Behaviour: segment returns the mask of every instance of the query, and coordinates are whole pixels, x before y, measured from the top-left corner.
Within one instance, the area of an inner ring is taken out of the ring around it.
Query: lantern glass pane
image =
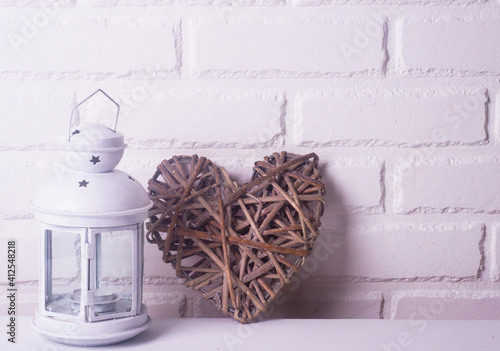
[[[134,243],[135,233],[131,230],[125,230],[123,231],[118,231],[97,233],[95,238],[96,246],[96,278],[94,296],[94,310],[95,316],[105,316],[106,314],[127,313],[131,312],[134,296],[133,292],[134,254]]]
[[[81,237],[79,233],[56,230],[45,230],[45,275],[46,279],[45,294],[45,310],[49,312],[66,314],[71,315],[78,315],[80,311],[80,303],[79,299],[75,300],[74,292],[80,291],[81,281],[80,259],[81,257]]]

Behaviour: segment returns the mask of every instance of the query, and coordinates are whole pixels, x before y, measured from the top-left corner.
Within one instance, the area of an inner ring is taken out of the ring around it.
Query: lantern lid
[[[125,148],[124,137],[122,133],[116,131],[120,108],[119,104],[101,89],[99,89],[74,107],[72,111],[69,126],[67,137],[60,143],[59,148],[65,152],[65,161],[67,166],[78,171],[97,173],[111,171],[120,162]],[[98,93],[103,94],[116,108],[116,114],[114,120],[114,130],[103,124],[95,123],[80,123],[74,127],[73,122],[73,118],[75,113],[81,105],[85,103],[91,98]]]
[[[42,222],[49,224],[76,227],[105,227],[127,225],[142,222],[147,218],[148,211],[152,204],[145,190],[139,182],[124,172],[116,170],[103,173],[88,173],[69,170],[60,173],[56,178],[46,181],[39,189],[35,195],[32,204],[35,210],[36,217]]]
[[[120,162],[126,147],[123,134],[98,123],[84,123],[72,128],[68,137],[60,143],[59,149],[63,151],[65,155],[64,159],[67,166],[75,170],[79,171],[95,173],[108,172],[114,169],[116,165]]]
[[[120,105],[101,89],[100,88],[75,106],[72,111],[71,114],[67,139],[61,146],[62,149],[83,151],[102,151],[119,148],[121,149],[125,147],[123,134],[116,131],[120,109]],[[98,93],[100,93],[106,97],[116,108],[116,115],[114,119],[114,129],[109,128],[102,124],[94,123],[82,123],[75,127],[73,127],[73,120],[74,114],[79,108],[82,105]]]
[[[59,146],[61,150],[80,151],[104,151],[112,149],[124,149],[126,146],[123,134],[110,128],[98,123],[82,123],[72,128],[69,137],[62,141]]]

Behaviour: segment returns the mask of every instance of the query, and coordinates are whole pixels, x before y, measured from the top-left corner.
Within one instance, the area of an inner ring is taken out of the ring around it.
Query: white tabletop
[[[84,350],[88,351],[107,350],[151,351],[216,350],[263,350],[298,350],[305,351],[320,350],[359,351],[388,351],[415,350],[430,351],[434,350],[445,351],[500,351],[500,321],[436,321],[376,320],[270,320],[244,325],[230,319],[155,319],[150,328],[141,334],[123,343],[104,347],[80,348],[58,344],[38,334],[31,326],[31,317],[18,317],[16,323],[16,344],[7,341],[8,336],[5,332],[1,332],[0,350],[43,351]],[[0,317],[2,329],[6,329],[7,317]]]

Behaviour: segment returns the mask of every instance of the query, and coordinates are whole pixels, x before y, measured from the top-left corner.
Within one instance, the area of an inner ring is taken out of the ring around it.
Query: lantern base
[[[33,325],[36,330],[50,339],[60,343],[75,346],[100,346],[114,344],[124,341],[137,335],[147,329],[151,325],[151,320],[147,313],[147,307],[142,303],[141,312],[138,316],[120,318],[109,320],[83,323],[77,322],[60,320],[53,318],[43,316],[37,311],[33,320]]]

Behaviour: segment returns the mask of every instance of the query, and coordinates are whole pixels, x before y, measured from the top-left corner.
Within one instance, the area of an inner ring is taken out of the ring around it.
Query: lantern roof
[[[45,182],[39,189],[32,202],[37,218],[42,222],[49,224],[76,227],[105,227],[127,225],[142,222],[147,218],[148,211],[152,204],[145,190],[139,182],[124,172],[116,170],[102,173],[87,173],[67,169],[54,178]]]

